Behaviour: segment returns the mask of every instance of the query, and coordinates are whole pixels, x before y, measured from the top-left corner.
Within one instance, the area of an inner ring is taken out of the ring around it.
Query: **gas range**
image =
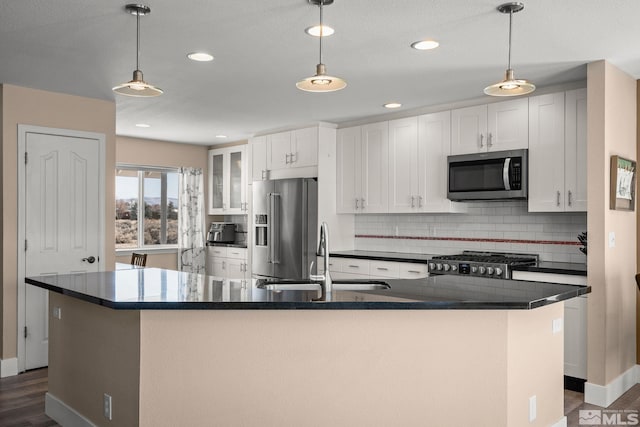
[[[435,256],[430,260],[428,266],[429,274],[465,275],[474,276],[507,279],[511,278],[511,269],[515,266],[526,266],[538,264],[538,255],[526,254],[504,253],[488,252],[464,251],[463,254]]]

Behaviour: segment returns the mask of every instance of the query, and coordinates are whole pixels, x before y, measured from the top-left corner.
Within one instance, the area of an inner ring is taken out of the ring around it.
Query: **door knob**
[[[82,258],[82,261],[85,261],[91,264],[95,262],[96,260],[97,259],[93,256],[90,256],[86,258]]]

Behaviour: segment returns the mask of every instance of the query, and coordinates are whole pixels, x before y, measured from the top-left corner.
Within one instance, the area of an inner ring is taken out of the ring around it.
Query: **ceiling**
[[[131,79],[135,64],[135,17],[124,12],[125,0],[0,0],[0,82],[9,84],[114,101],[117,106],[116,126],[118,135],[209,145],[247,139],[253,134],[321,121],[341,123],[390,112],[381,106],[388,101],[400,101],[404,110],[480,97],[484,87],[503,78],[507,60],[508,17],[495,10],[501,0],[338,0],[324,9],[324,21],[337,31],[325,39],[323,57],[328,73],[347,80],[346,90],[330,93],[307,93],[296,89],[295,82],[314,74],[318,58],[318,39],[303,33],[305,28],[318,23],[319,9],[304,0],[147,0],[152,14],[141,18],[141,67],[146,81],[163,89],[165,94],[156,98],[131,98],[113,94],[111,87]],[[587,63],[604,58],[636,78],[640,78],[640,2],[636,0],[527,0],[523,11],[514,15],[512,63],[517,78],[526,78],[541,87],[585,79]],[[420,52],[409,47],[412,42],[429,37],[439,41],[439,49]],[[215,56],[214,62],[198,63],[186,59],[187,52],[206,51]],[[151,128],[137,128],[135,123],[148,123]]]

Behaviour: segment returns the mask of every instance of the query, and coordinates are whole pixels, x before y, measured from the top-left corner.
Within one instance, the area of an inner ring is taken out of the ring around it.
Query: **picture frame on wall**
[[[636,162],[616,155],[611,156],[610,185],[610,210],[635,211],[635,194]]]

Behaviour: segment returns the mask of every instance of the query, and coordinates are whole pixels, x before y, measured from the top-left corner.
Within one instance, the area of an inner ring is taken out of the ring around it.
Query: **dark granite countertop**
[[[348,258],[355,258],[385,261],[399,262],[416,263],[427,263],[435,255],[429,254],[417,254],[393,252],[374,251],[353,250],[349,251],[331,251],[331,257]]]
[[[549,283],[452,276],[433,276],[425,279],[403,280],[385,280],[392,287],[386,290],[370,291],[334,291],[330,301],[314,302],[320,293],[316,291],[275,291],[258,288],[259,280],[233,280],[156,268],[141,268],[104,272],[43,276],[26,278],[26,283],[92,303],[116,309],[334,309],[428,309],[531,309],[579,296],[590,292],[590,287]]]
[[[586,264],[578,263],[554,262],[540,261],[537,266],[518,266],[512,267],[512,271],[523,271],[558,274],[570,275],[587,276],[587,268]]]
[[[211,242],[207,242],[206,246],[215,246],[226,247],[243,248],[247,248],[247,247],[246,243],[231,243]]]

